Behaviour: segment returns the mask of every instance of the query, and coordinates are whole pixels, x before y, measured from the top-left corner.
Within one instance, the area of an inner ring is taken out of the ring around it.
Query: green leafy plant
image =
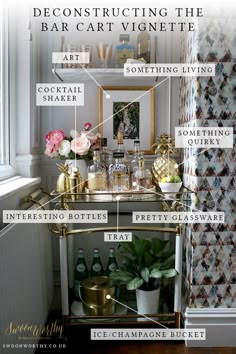
[[[112,280],[125,284],[128,290],[142,289],[143,290],[155,290],[158,286],[158,279],[174,277],[177,273],[174,267],[175,261],[175,254],[174,250],[168,250],[167,247],[169,241],[161,240],[157,238],[149,239],[140,239],[135,235],[132,242],[121,242],[118,247],[120,256],[122,257],[122,263],[118,270],[111,273]]]

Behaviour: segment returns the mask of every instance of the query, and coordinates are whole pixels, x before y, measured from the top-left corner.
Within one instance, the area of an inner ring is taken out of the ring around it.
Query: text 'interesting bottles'
[[[88,189],[92,190],[93,191],[103,191],[107,190],[107,173],[106,168],[100,159],[100,153],[99,148],[98,148],[93,151],[93,162],[88,168]]]
[[[109,251],[109,256],[107,265],[106,270],[106,275],[108,276],[113,272],[117,270],[118,266],[118,265],[115,255],[115,250],[114,248],[110,248]]]
[[[76,266],[75,265],[74,276],[74,286],[75,296],[77,301],[81,301],[80,296],[80,290],[79,292],[80,282],[83,280],[89,277],[88,267],[87,266],[84,256],[84,252],[83,248],[79,248],[78,250]]]
[[[130,39],[130,38],[129,34],[124,34],[120,35],[120,40],[121,44],[116,46],[115,53],[116,67],[119,68],[123,68],[124,65],[129,58],[133,59],[134,57],[134,47],[128,43]]]
[[[91,277],[100,276],[104,275],[104,272],[102,264],[100,257],[100,250],[97,248],[95,248],[94,251],[92,264],[90,274]]]

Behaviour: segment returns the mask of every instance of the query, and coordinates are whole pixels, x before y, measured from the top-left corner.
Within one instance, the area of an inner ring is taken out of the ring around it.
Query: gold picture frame
[[[130,86],[126,87],[120,86],[105,86],[103,87],[99,87],[98,102],[98,130],[101,135],[102,136],[107,138],[108,148],[112,150],[116,147],[117,142],[116,139],[117,131],[122,128],[124,133],[124,145],[127,151],[133,151],[134,140],[140,140],[140,147],[144,154],[150,155],[154,153],[151,148],[154,143],[155,135],[154,129],[155,115],[155,87],[149,86],[140,86],[142,87]]]

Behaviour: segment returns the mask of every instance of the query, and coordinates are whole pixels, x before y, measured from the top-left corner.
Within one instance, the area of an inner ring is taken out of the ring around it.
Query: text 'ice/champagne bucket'
[[[80,295],[83,305],[83,310],[85,315],[95,315],[99,316],[108,315],[112,315],[115,311],[115,301],[111,299],[115,298],[115,294],[116,290],[115,288],[114,281],[108,277],[104,276],[97,276],[99,277],[94,277],[83,280],[80,283]],[[112,298],[107,298],[108,294]]]

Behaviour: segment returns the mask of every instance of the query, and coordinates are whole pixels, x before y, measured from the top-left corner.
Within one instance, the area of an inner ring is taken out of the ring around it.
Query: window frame
[[[2,19],[1,24],[1,52],[2,56],[1,61],[1,79],[2,93],[1,91],[2,104],[1,109],[3,122],[2,124],[4,139],[3,137],[3,142],[5,146],[4,150],[2,151],[3,155],[3,162],[0,166],[0,180],[2,180],[16,175],[16,171],[11,164],[11,151],[10,147],[12,142],[10,137],[11,133],[10,111],[10,85],[9,65],[10,67],[9,58],[10,60],[9,51],[9,31],[8,10],[5,8],[1,8],[1,15]]]

